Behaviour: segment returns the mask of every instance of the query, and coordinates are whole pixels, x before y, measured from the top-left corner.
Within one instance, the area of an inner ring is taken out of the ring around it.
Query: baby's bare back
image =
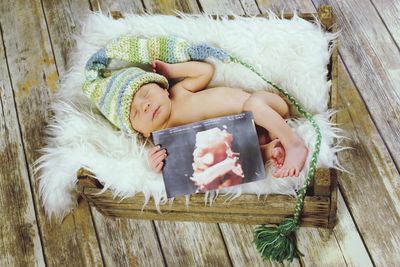
[[[238,88],[224,87],[215,87],[196,92],[190,92],[182,88],[173,88],[171,90],[171,100],[173,101],[172,112],[174,118],[171,127],[208,119],[239,113],[243,111],[243,103],[249,98],[251,94],[246,92],[243,90]]]

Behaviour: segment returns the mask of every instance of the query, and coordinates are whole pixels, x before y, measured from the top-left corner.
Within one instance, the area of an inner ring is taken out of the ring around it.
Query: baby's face
[[[137,91],[135,95],[131,105],[130,116],[130,121],[133,128],[137,131],[141,132],[145,137],[149,137],[152,132],[163,128],[167,123],[171,113],[171,102],[168,90],[161,88],[158,84],[154,83],[150,83],[143,86]]]

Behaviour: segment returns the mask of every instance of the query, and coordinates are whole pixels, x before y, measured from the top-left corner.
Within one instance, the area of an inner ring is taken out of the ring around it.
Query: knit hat
[[[131,103],[132,103],[135,93],[144,85],[150,83],[157,83],[162,87],[168,89],[168,80],[163,76],[155,73],[143,71],[142,69],[134,67],[123,69],[113,73],[108,77],[98,77],[92,81],[88,80],[83,86],[83,91],[96,105],[104,116],[118,128],[122,130],[126,134],[130,135],[136,132],[132,127],[129,119]]]
[[[121,46],[121,42],[117,42],[120,46],[116,46],[116,42],[111,42],[108,46],[97,51],[89,60],[86,65],[86,80],[83,86],[83,91],[96,105],[102,114],[113,124],[127,135],[131,135],[136,132],[132,127],[129,118],[131,104],[136,93],[143,85],[150,83],[157,83],[162,87],[168,89],[168,81],[164,76],[151,72],[147,72],[139,68],[133,67],[126,68],[121,70],[112,72],[106,69],[111,58],[123,59],[129,62],[137,63],[133,58],[129,58],[128,54],[129,50],[123,49]]]

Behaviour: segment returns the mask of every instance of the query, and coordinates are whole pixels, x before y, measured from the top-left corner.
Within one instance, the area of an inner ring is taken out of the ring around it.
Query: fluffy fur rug
[[[150,170],[146,160],[148,148],[112,129],[109,124],[81,92],[81,87],[85,78],[84,66],[89,57],[108,42],[122,35],[140,35],[146,37],[158,35],[174,35],[195,43],[205,42],[224,49],[257,67],[267,78],[280,85],[299,99],[306,109],[316,115],[316,121],[321,127],[323,139],[318,163],[319,167],[339,167],[335,153],[343,148],[333,142],[340,139],[340,131],[329,123],[329,117],[335,112],[327,109],[330,83],[327,79],[327,67],[332,47],[328,44],[336,39],[336,34],[325,33],[318,22],[310,23],[296,16],[289,20],[281,19],[271,14],[269,19],[261,18],[242,18],[213,20],[205,15],[190,16],[181,14],[182,20],[172,16],[156,15],[146,15],[140,16],[126,14],[124,19],[116,20],[97,13],[90,13],[84,23],[82,33],[76,39],[76,50],[70,57],[70,67],[68,72],[62,79],[59,90],[51,107],[55,115],[50,120],[47,129],[48,136],[40,158],[36,161],[35,170],[38,175],[41,197],[47,216],[61,219],[72,210],[76,203],[75,185],[77,181],[76,174],[80,167],[84,167],[93,172],[106,189],[111,189],[116,197],[129,197],[140,191],[146,195],[145,203],[152,196],[158,205],[167,201],[161,174],[154,173]],[[267,179],[253,183],[238,186],[225,190],[231,197],[246,192],[260,194],[277,193],[295,195],[296,191],[303,183],[312,152],[308,154],[306,166],[299,177],[277,179],[272,177],[272,167],[266,166]],[[226,64],[210,59],[217,69],[209,87],[224,85],[243,88],[249,91],[272,89],[250,71],[237,64]],[[312,126],[302,119],[288,121],[289,125],[304,139],[311,152],[316,138]]]

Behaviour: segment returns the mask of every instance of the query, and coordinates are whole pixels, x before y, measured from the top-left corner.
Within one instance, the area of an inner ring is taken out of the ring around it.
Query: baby
[[[206,88],[214,73],[214,68],[210,63],[194,61],[174,64],[169,64],[155,59],[152,64],[153,72],[161,75],[168,79],[182,78],[167,91],[160,83],[152,82],[142,85],[136,92],[130,105],[129,118],[130,126],[145,137],[149,137],[153,131],[164,129],[207,119],[250,111],[252,112],[257,128],[261,152],[264,160],[271,160],[276,169],[273,174],[276,177],[298,176],[304,165],[308,152],[303,140],[286,124],[285,120],[288,116],[288,107],[285,101],[278,95],[264,91],[250,93],[238,88],[224,87]],[[150,150],[148,160],[153,170],[159,172],[163,166],[163,161],[167,156],[166,151],[157,145]]]

